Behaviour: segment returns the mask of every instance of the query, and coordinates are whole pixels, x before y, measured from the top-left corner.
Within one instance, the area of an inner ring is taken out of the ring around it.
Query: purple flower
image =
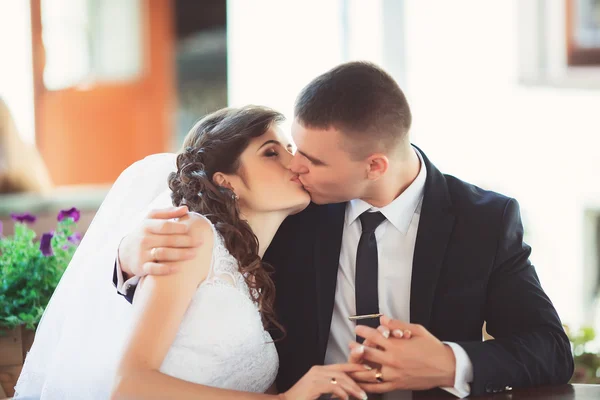
[[[11,217],[13,221],[23,223],[33,223],[36,221],[36,217],[32,214],[26,213],[21,214],[11,213]]]
[[[66,244],[62,246],[62,250],[66,250],[65,251],[69,249],[69,245]]]
[[[63,221],[64,219],[69,217],[73,219],[74,222],[78,222],[80,218],[80,211],[76,208],[74,207],[68,210],[61,210],[58,215],[57,220],[59,221]]]
[[[74,244],[79,244],[82,238],[82,236],[79,232],[75,232],[75,233],[68,237],[68,241]]]
[[[40,242],[40,249],[43,255],[46,256],[52,256],[53,254],[52,245],[51,247],[51,242],[53,235],[52,233],[46,233],[42,235]]]

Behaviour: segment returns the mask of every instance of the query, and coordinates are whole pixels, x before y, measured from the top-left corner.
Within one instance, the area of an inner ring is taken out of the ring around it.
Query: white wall
[[[545,288],[556,305],[563,320],[575,324],[583,322],[585,316],[583,287],[585,278],[583,220],[585,206],[600,205],[600,91],[521,86],[518,82],[518,31],[516,26],[518,1],[457,0],[450,2],[431,0],[407,1],[406,16],[406,62],[409,98],[414,112],[413,140],[424,149],[438,167],[463,179],[517,198],[522,206],[528,238],[533,248],[532,258]]]
[[[33,91],[33,82],[29,1],[0,0],[0,95],[8,105],[15,119],[18,131],[25,141],[31,143],[35,142]]]
[[[340,0],[315,0],[293,1],[265,0],[229,0],[227,5],[228,55],[228,96],[230,105],[237,106],[250,103],[270,106],[284,112],[289,118],[293,113],[293,105],[296,95],[311,79],[340,62],[342,58],[342,24],[339,16]]]
[[[271,105],[291,116],[293,101],[299,90],[314,77],[336,64],[351,59],[367,59],[379,63],[403,84],[414,113],[413,142],[421,147],[441,170],[476,184],[517,198],[521,205],[529,241],[533,248],[532,258],[543,284],[565,322],[577,325],[586,319],[584,284],[591,279],[583,274],[587,266],[584,254],[584,208],[588,205],[600,206],[600,91],[523,87],[519,82],[519,64],[518,8],[523,3],[519,0],[414,0],[396,1],[322,0],[318,1],[228,0],[229,94],[231,104],[257,103]]]
[[[236,106],[251,103],[271,106],[283,112],[290,119],[293,114],[293,103],[299,91],[315,77],[342,62],[352,59],[367,59],[385,66],[395,78],[401,81],[403,77],[402,64],[398,58],[402,45],[402,26],[394,15],[401,15],[403,0],[300,0],[227,0],[228,90],[229,105]],[[385,36],[383,32],[393,32],[395,37]]]

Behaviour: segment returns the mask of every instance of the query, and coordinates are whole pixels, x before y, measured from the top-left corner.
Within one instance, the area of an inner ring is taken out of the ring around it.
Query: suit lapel
[[[318,219],[318,228],[315,237],[315,247],[314,261],[316,276],[317,310],[318,322],[317,363],[322,363],[324,360],[329,334],[336,290],[337,276],[342,240],[346,203],[338,203],[320,207]]]
[[[455,219],[445,177],[441,173],[426,157],[421,150],[427,170],[427,175],[413,261],[411,286],[410,319],[412,323],[420,324],[427,328],[430,322],[431,311],[440,270],[443,262],[447,246],[450,239]]]
[[[421,150],[427,171],[427,176],[421,213],[414,254],[411,287],[410,319],[412,323],[421,324],[427,328],[429,324],[437,281],[454,224],[455,219],[445,177],[427,158]],[[317,305],[316,313],[318,321],[317,344],[317,363],[323,363],[330,331],[331,320],[334,306],[337,278],[344,223],[346,203],[339,203],[319,207],[317,218],[318,227],[315,237],[314,258]]]

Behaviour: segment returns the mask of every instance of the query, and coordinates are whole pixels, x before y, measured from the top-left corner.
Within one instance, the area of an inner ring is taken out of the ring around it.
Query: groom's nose
[[[297,174],[305,174],[309,172],[309,170],[305,163],[304,157],[300,154],[301,153],[296,152],[291,160],[289,167],[291,171]]]

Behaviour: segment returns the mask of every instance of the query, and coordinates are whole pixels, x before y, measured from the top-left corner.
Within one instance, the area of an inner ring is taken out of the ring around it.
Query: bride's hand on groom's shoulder
[[[318,399],[321,395],[328,394],[336,396],[332,398],[347,399],[351,398],[363,399],[367,399],[366,393],[348,375],[354,372],[364,371],[364,366],[356,364],[335,364],[323,366],[314,366],[291,388],[286,392],[279,395],[280,400],[289,400],[304,399],[309,400]]]
[[[202,244],[201,237],[195,237],[190,232],[195,231],[190,228],[195,220],[187,218],[188,208],[184,206],[152,210],[141,223],[129,234],[122,239],[118,249],[118,256],[121,269],[124,273],[130,276],[165,275],[176,271],[174,263],[191,259],[195,256],[197,247]]]

